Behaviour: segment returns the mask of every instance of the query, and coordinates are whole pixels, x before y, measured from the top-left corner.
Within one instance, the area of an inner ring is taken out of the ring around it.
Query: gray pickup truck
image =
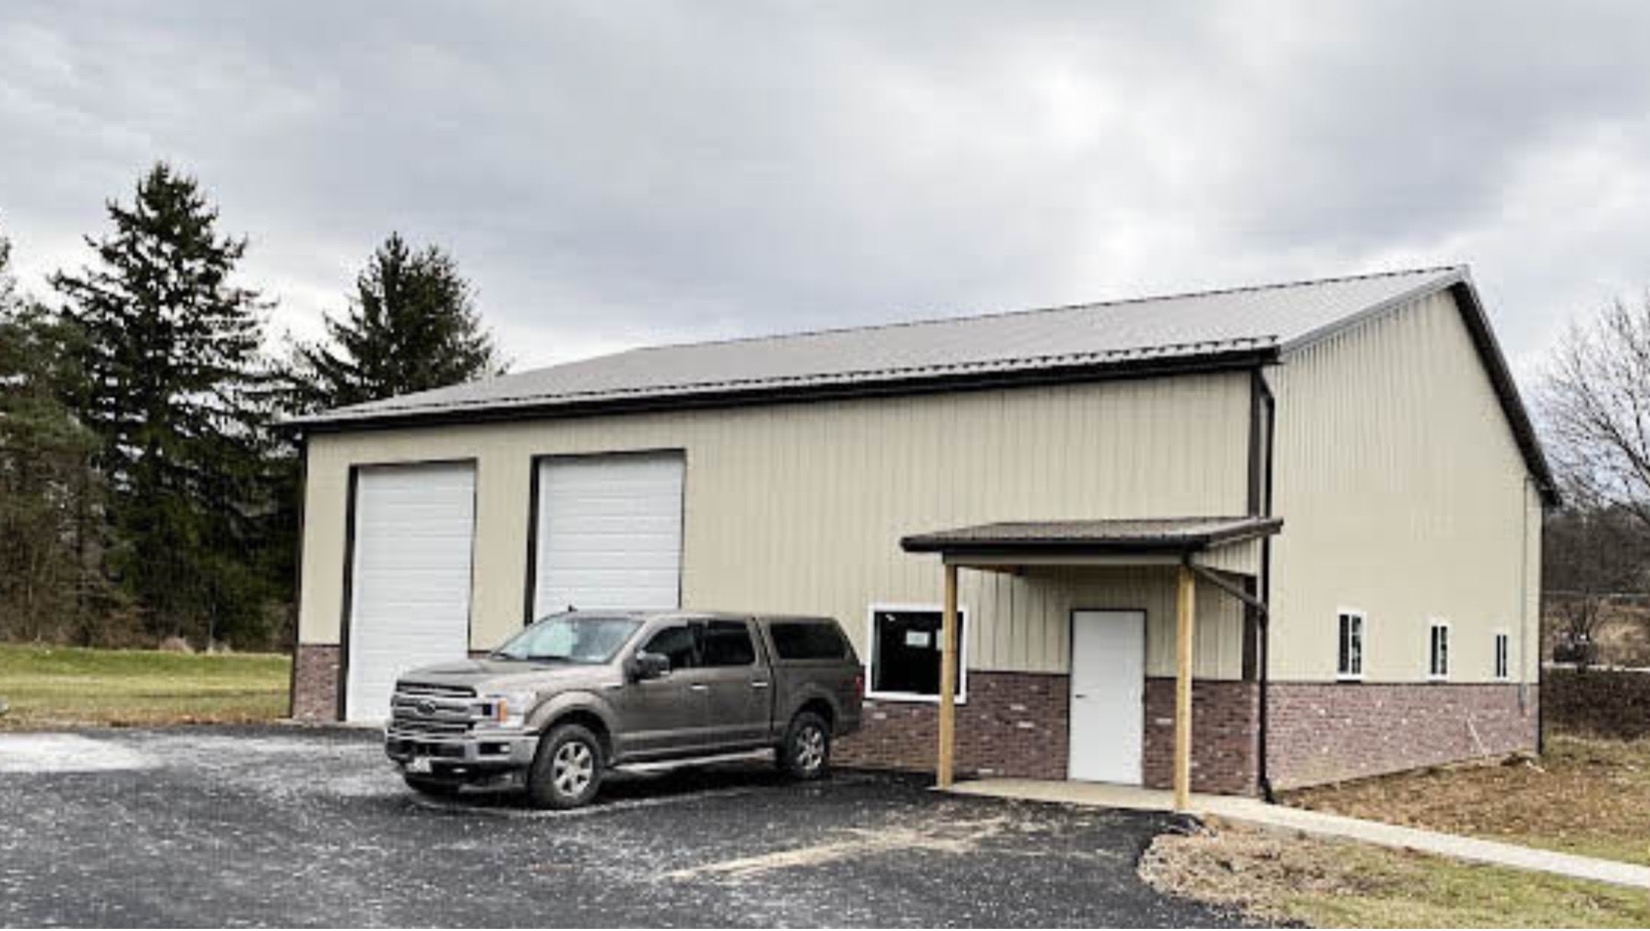
[[[592,800],[610,766],[695,759],[772,747],[779,767],[799,779],[818,778],[828,767],[832,740],[859,727],[864,683],[863,668],[837,622],[827,618],[734,615],[693,612],[582,612],[559,613],[535,623],[485,658],[422,668],[404,674],[395,686],[385,748],[412,789],[429,795],[451,795],[467,784],[521,783],[535,806],[573,808]]]

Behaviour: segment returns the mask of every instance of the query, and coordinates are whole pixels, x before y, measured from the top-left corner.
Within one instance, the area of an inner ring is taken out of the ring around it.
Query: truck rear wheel
[[[527,790],[530,800],[536,807],[550,809],[567,809],[581,806],[594,799],[604,775],[605,763],[601,742],[591,730],[577,723],[566,723],[553,728],[541,739],[528,775]]]
[[[818,779],[828,771],[831,745],[830,725],[818,714],[807,710],[795,715],[788,727],[782,744],[778,749],[777,759],[781,769],[793,778],[804,780]]]

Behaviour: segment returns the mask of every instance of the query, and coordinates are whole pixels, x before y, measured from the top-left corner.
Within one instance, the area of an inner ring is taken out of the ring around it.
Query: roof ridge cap
[[[859,332],[906,328],[1038,314],[1047,314],[1175,300],[1287,289],[1430,273],[1437,274],[1464,272],[1467,266],[1460,264],[1430,265],[1316,278],[1310,278],[1177,292],[1169,292],[1133,297],[981,312],[947,316],[935,316],[849,326],[822,327],[813,329],[648,345],[590,358],[600,358],[632,353],[773,341]]]

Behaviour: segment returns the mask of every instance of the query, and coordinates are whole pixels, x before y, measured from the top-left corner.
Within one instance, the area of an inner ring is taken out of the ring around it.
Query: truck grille
[[[392,719],[390,731],[397,736],[416,736],[459,737],[467,735],[471,729],[471,724],[465,723],[425,720],[405,718],[398,715]]]
[[[468,687],[410,682],[399,682],[395,690],[396,695],[450,697],[475,697],[475,690]]]
[[[473,702],[474,690],[464,687],[399,682],[391,701],[390,732],[400,736],[432,736],[451,737],[464,736],[471,731],[477,710]]]

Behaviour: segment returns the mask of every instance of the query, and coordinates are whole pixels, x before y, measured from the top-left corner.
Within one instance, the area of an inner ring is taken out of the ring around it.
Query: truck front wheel
[[[588,728],[576,723],[566,723],[554,727],[541,739],[528,775],[527,790],[530,800],[537,808],[566,809],[582,806],[594,798],[601,784],[605,767],[601,742]]]
[[[828,768],[831,745],[830,725],[819,715],[809,710],[797,714],[791,721],[777,755],[780,768],[793,778],[805,780],[817,779],[824,775]]]

